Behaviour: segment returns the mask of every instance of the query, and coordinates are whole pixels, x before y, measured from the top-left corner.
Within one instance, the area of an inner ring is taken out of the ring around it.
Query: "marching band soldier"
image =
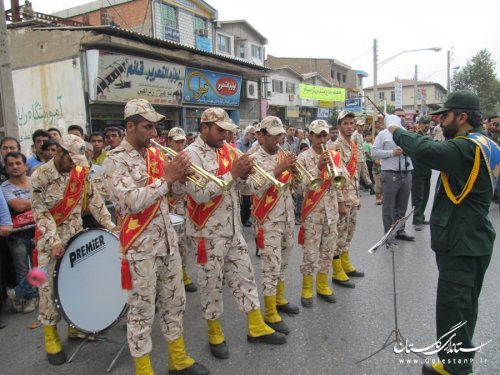
[[[195,292],[198,290],[195,284],[194,284],[187,271],[187,264],[188,248],[185,228],[185,224],[181,224],[177,230],[179,251],[181,256],[183,276],[183,281],[186,292]],[[182,151],[185,147],[186,141],[186,137],[183,129],[174,126],[168,133],[168,146],[178,153]],[[185,216],[185,201],[184,196],[176,199],[170,193],[169,195],[168,202],[170,211],[181,216]]]
[[[346,188],[338,192],[338,203],[339,215],[337,245],[332,263],[333,267],[333,274],[332,281],[341,286],[350,288],[354,288],[355,284],[351,281],[349,277],[363,277],[364,273],[358,270],[351,264],[349,254],[350,248],[356,225],[357,210],[360,208],[359,189],[359,179],[360,177],[358,169],[359,163],[357,145],[352,137],[355,126],[355,114],[347,111],[341,111],[338,117],[338,123],[339,135],[333,146],[336,151],[340,151],[342,155],[342,165],[347,173],[347,183]]]
[[[277,345],[286,343],[286,337],[265,324],[261,314],[255,278],[247,246],[242,234],[242,227],[239,210],[238,191],[247,186],[246,179],[253,169],[253,160],[246,155],[233,159],[229,148],[224,143],[228,131],[233,131],[235,126],[222,108],[210,108],[202,112],[199,137],[187,148],[193,163],[220,180],[216,182],[206,177],[200,179],[205,185],[196,184],[191,181],[186,182],[187,194],[187,233],[197,245],[197,262],[199,266],[198,282],[203,316],[208,322],[208,337],[211,353],[217,358],[224,359],[229,357],[229,351],[220,322],[223,311],[223,300],[222,293],[223,279],[227,283],[237,301],[239,309],[247,314],[248,324],[248,333],[247,338],[249,342],[261,342]],[[224,187],[217,183],[223,181]]]
[[[305,190],[301,214],[301,227],[299,231],[299,243],[303,245],[303,256],[300,268],[303,278],[301,297],[301,304],[305,307],[311,307],[313,303],[313,276],[316,271],[316,291],[318,296],[329,303],[334,303],[336,299],[331,288],[329,287],[328,276],[336,246],[337,234],[338,212],[337,191],[332,182],[333,176],[329,175],[326,166],[330,159],[340,164],[341,154],[330,149],[331,157],[321,148],[328,140],[329,126],[325,120],[315,120],[310,124],[309,128],[312,144],[312,148],[298,155],[298,161],[315,178],[321,178],[322,182],[321,186],[315,190],[305,178],[299,186],[299,190]]]
[[[31,179],[31,185],[32,209],[36,224],[35,237],[39,267],[47,269],[48,274],[52,274],[55,266],[53,262],[48,263],[52,257],[60,258],[64,253],[64,246],[73,236],[83,230],[82,213],[84,209],[88,208],[94,217],[98,218],[99,224],[112,231],[115,227],[105,205],[87,171],[89,165],[85,156],[85,142],[76,135],[67,135],[62,138],[58,145],[54,158],[37,168]],[[39,288],[40,301],[39,306],[39,319],[44,327],[45,348],[49,362],[53,365],[61,365],[67,361],[57,331],[57,324],[60,320],[60,315],[56,308],[52,299],[53,291],[52,277]],[[68,338],[84,338],[85,334],[68,326]]]
[[[277,331],[288,334],[289,328],[278,313],[278,310],[290,314],[299,314],[298,307],[288,302],[284,296],[285,282],[285,276],[291,251],[293,247],[294,215],[294,204],[290,189],[281,193],[267,180],[259,186],[255,181],[251,182],[255,192],[253,199],[253,216],[258,224],[257,245],[261,250],[262,276],[263,293],[265,302],[265,322]],[[291,154],[286,155],[280,151],[278,146],[280,139],[286,132],[279,117],[269,116],[261,120],[260,131],[263,137],[263,143],[253,155],[256,164],[285,185],[292,182],[295,170],[296,156]]]
[[[156,112],[149,102],[143,99],[133,99],[126,104],[124,112],[126,136],[119,146],[109,152],[103,167],[103,178],[111,200],[122,218],[122,227],[120,242],[123,256],[122,261],[122,286],[128,293],[127,341],[136,367],[136,375],[149,375],[154,373],[152,368],[149,354],[152,349],[151,330],[155,314],[155,300],[159,308],[160,326],[168,346],[168,373],[173,374],[208,374],[209,372],[204,366],[196,362],[186,353],[183,335],[183,319],[185,307],[185,292],[182,279],[182,268],[176,234],[170,220],[167,198],[167,193],[174,191],[174,181],[183,182],[189,170],[190,162],[189,155],[184,151],[170,161],[163,159],[159,150],[151,146],[150,140],[157,136],[156,125],[164,120],[164,116]]]

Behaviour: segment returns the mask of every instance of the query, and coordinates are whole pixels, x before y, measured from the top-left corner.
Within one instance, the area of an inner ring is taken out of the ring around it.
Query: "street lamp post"
[[[378,62],[377,51],[378,46],[376,38],[374,40],[373,52],[374,54],[374,65],[373,70],[374,68],[373,77],[374,77],[373,90],[374,101],[376,104],[378,99],[377,74],[378,68],[379,68],[388,62],[394,59],[398,56],[405,53],[430,50],[431,51],[439,52],[442,49],[439,47],[435,47],[416,49],[402,51],[392,56],[391,57],[380,62]]]

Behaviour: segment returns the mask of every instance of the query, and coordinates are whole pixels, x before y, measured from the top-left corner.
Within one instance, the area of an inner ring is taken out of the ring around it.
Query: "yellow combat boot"
[[[316,280],[316,287],[317,295],[324,300],[330,303],[334,303],[336,302],[336,298],[333,293],[332,289],[329,287],[328,280],[328,274],[322,273],[317,273]]]
[[[277,284],[276,306],[278,311],[288,314],[295,315],[295,314],[299,314],[299,310],[298,306],[291,304],[285,297],[284,292],[285,288],[285,284],[284,281],[279,280]]]
[[[193,282],[188,273],[186,267],[182,267],[183,273],[183,281],[184,287],[186,292],[195,292],[198,290],[196,286]]]
[[[247,340],[252,343],[266,343],[274,345],[280,345],[286,343],[286,336],[279,332],[277,332],[266,324],[263,319],[261,313],[260,309],[256,309],[247,313],[248,329]]]
[[[208,369],[204,366],[196,362],[186,353],[183,336],[182,336],[168,343],[168,370],[169,374],[179,374],[202,375],[208,375],[209,373]]]
[[[153,371],[151,363],[149,354],[147,354],[137,358],[134,358],[134,361],[136,369],[136,375],[154,375],[154,371]]]
[[[280,332],[287,335],[290,331],[288,327],[279,314],[278,315],[276,304],[276,296],[274,295],[272,296],[264,296],[265,308],[265,313],[264,320],[266,324],[276,331]]]
[[[348,277],[364,277],[364,272],[356,270],[356,268],[351,264],[350,259],[349,252],[346,251],[341,254],[340,257],[343,270],[344,270]]]
[[[341,260],[339,256],[335,256],[333,259],[332,263],[333,273],[332,278],[332,282],[339,285],[343,287],[352,288],[356,287],[355,286],[355,285],[349,278],[344,271],[342,267]]]
[[[47,355],[48,360],[50,364],[55,365],[60,365],[65,363],[66,361],[65,353],[63,352],[61,344],[60,339],[57,332],[57,325],[44,325],[44,334],[45,348]]]
[[[226,345],[224,334],[222,330],[221,325],[219,320],[207,320],[208,326],[208,336],[210,348],[211,352],[213,356],[219,359],[225,359],[229,358],[229,352],[227,344]]]
[[[311,307],[313,304],[313,276],[311,275],[303,275],[302,289],[301,294],[301,303],[303,307]]]

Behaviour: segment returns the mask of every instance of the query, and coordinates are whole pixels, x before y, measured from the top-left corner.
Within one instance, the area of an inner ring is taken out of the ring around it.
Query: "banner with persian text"
[[[325,101],[338,102],[345,102],[345,88],[331,87],[313,85],[301,84],[299,86],[299,97],[303,99],[308,99]]]
[[[98,50],[89,50],[87,53],[90,100],[99,101],[124,103],[131,99],[141,98],[146,99],[152,104],[169,105],[181,105],[183,93],[183,83],[185,75],[185,66],[162,61]]]
[[[188,104],[222,106],[239,106],[241,89],[242,78],[239,76],[199,69],[190,68],[186,68],[185,87],[183,99],[183,103]]]

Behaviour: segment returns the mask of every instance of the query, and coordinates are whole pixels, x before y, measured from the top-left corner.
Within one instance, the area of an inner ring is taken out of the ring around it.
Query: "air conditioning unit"
[[[195,31],[196,34],[200,36],[204,36],[204,37],[208,36],[208,30],[206,29],[199,29]]]
[[[258,94],[258,82],[254,81],[246,81],[245,90],[245,97],[248,99],[258,99],[259,95]]]

